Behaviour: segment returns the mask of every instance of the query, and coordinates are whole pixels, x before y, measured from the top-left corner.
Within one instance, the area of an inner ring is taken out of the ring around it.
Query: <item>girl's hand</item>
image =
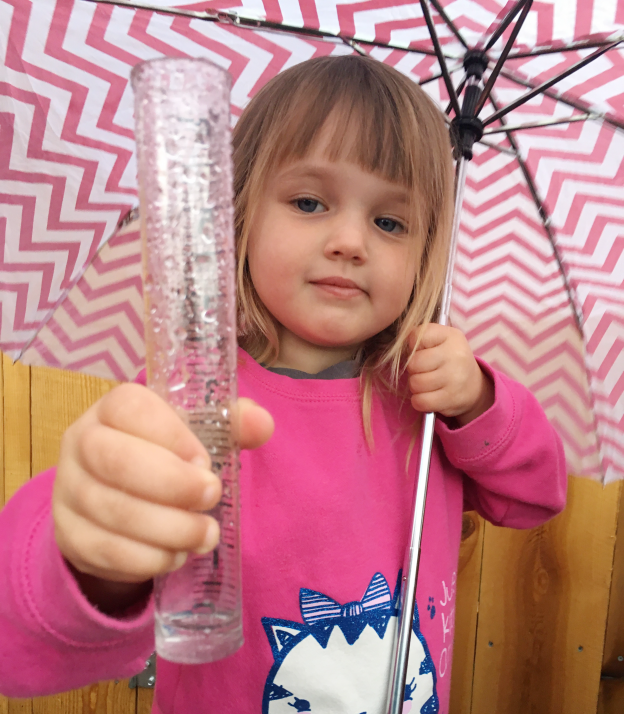
[[[114,389],[97,402],[64,433],[53,493],[52,508],[57,544],[88,598],[107,613],[138,600],[147,587],[141,585],[154,576],[181,567],[189,552],[207,553],[218,544],[219,526],[213,518],[200,512],[213,508],[221,498],[221,482],[210,470],[210,460],[203,446],[172,408],[145,386],[126,384]],[[273,421],[270,414],[249,399],[239,399],[234,420],[241,448],[255,448],[268,440],[273,432]]]
[[[412,393],[411,402],[415,409],[422,412],[436,412],[447,417],[455,417],[460,426],[465,425],[486,411],[494,402],[494,386],[490,379],[481,370],[463,333],[458,329],[432,323],[416,328],[409,337],[409,345],[412,350],[418,337],[422,337],[418,349],[408,362],[409,386]]]

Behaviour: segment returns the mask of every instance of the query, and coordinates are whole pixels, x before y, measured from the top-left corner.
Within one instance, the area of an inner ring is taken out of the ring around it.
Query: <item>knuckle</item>
[[[101,422],[109,426],[115,426],[127,422],[131,414],[141,408],[150,397],[150,393],[146,388],[136,384],[130,383],[126,383],[118,386],[102,398],[98,405],[98,416]]]
[[[96,423],[85,426],[79,433],[76,445],[77,449],[77,454],[81,462],[85,463],[98,462],[108,454],[108,449],[105,448],[103,431],[100,424]]]
[[[93,485],[88,478],[78,478],[72,486],[72,499],[75,510],[79,513],[84,516],[90,513],[92,509],[92,505],[94,500],[92,495],[93,489]]]

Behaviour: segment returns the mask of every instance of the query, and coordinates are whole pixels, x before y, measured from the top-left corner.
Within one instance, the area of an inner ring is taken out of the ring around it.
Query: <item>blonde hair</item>
[[[233,144],[239,338],[240,345],[259,362],[271,364],[278,358],[279,346],[276,322],[260,300],[253,285],[247,261],[247,250],[250,227],[262,196],[262,188],[269,175],[285,163],[304,157],[330,117],[338,118],[327,148],[328,158],[349,160],[385,179],[406,186],[410,195],[409,220],[410,231],[420,246],[421,260],[410,299],[404,311],[394,323],[364,344],[361,350],[361,389],[364,428],[368,442],[372,446],[371,414],[373,386],[396,393],[409,355],[408,337],[413,327],[433,321],[442,291],[453,215],[453,172],[450,140],[441,112],[418,85],[394,69],[370,58],[351,55],[316,58],[299,64],[279,74],[263,87],[244,111],[233,132]]]

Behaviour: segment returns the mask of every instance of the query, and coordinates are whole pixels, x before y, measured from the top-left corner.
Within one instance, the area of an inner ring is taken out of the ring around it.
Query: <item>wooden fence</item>
[[[465,514],[458,575],[455,646],[451,694],[451,714],[624,714],[624,510],[621,505],[623,489],[620,483],[605,488],[586,479],[571,478],[567,511],[546,525],[530,531],[515,531],[494,527],[473,513]],[[3,407],[3,429],[0,433],[0,507],[27,479],[56,462],[62,433],[86,408],[115,385],[102,380],[46,368],[30,368],[12,364],[5,355],[0,366],[0,396]],[[25,700],[0,698],[0,714],[150,714],[152,690],[129,688],[126,681],[101,683],[65,694]]]

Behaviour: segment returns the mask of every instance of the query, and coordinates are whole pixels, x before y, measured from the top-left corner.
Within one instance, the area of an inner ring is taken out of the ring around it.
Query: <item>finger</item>
[[[436,371],[421,373],[410,376],[409,381],[409,387],[413,394],[424,394],[430,392],[435,392],[440,390],[447,386],[447,381],[441,371]]]
[[[431,348],[417,350],[411,357],[407,364],[407,369],[410,374],[425,373],[438,370],[444,365],[445,359],[445,352],[438,346]]]
[[[191,431],[174,409],[150,389],[136,384],[124,384],[114,389],[104,397],[95,405],[97,418],[101,424],[160,446],[172,452],[186,462],[198,457],[203,457],[209,463],[208,454],[198,438]]]
[[[240,398],[234,411],[237,418],[232,421],[237,424],[240,447],[246,449],[252,449],[260,446],[270,439],[274,430],[274,422],[270,413],[250,399],[246,398]]]
[[[221,495],[221,482],[213,473],[197,465],[184,461],[166,448],[153,443],[148,443],[140,438],[96,423],[83,429],[82,437],[76,445],[76,458],[83,470],[111,487],[151,502],[186,509],[209,510],[217,504]],[[76,479],[77,489],[81,488],[82,479]],[[72,499],[71,491],[65,497]]]
[[[77,514],[106,531],[159,548],[172,551],[193,551],[199,553],[207,553],[215,548],[219,539],[219,527],[215,519],[207,515],[155,504],[108,487],[85,474],[82,483],[80,497],[75,510]]]
[[[166,550],[110,533],[74,514],[68,512],[64,517],[69,532],[80,535],[71,539],[65,538],[65,532],[57,529],[55,535],[59,548],[67,560],[71,562],[81,572],[110,581],[134,583],[144,582],[156,576],[180,567],[187,559],[187,553],[178,553]]]
[[[419,326],[413,330],[408,339],[409,347],[413,350],[415,345],[418,344],[418,350],[431,348],[441,344],[447,339],[449,327],[433,323]]]
[[[447,395],[445,390],[441,389],[434,391],[426,392],[417,394],[413,394],[410,401],[414,409],[420,412],[436,412],[440,413],[444,410],[447,399]]]

